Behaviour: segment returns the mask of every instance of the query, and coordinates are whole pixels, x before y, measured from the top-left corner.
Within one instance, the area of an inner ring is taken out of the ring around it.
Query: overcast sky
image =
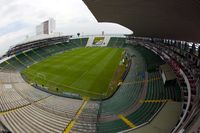
[[[35,34],[35,26],[48,19],[49,18],[54,18],[56,21],[56,32],[62,32],[65,34],[75,34],[78,32],[86,34],[100,34],[102,30],[109,34],[126,33],[126,34],[131,33],[131,31],[117,24],[105,23],[99,24],[95,18],[84,3],[80,0],[0,0],[0,19],[1,17],[0,24],[0,55],[1,55],[8,50],[10,46],[20,42],[24,40],[26,35],[31,36]]]

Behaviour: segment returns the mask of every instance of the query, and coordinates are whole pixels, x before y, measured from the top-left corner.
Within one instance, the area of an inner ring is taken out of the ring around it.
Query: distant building
[[[36,35],[47,34],[51,34],[55,32],[55,26],[56,28],[55,20],[52,18],[50,18],[50,19],[41,23],[40,25],[36,26]]]

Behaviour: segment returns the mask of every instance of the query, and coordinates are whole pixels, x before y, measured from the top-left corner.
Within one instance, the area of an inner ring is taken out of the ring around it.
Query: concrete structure
[[[165,65],[161,65],[160,68],[160,73],[162,77],[163,81],[163,82],[165,85],[168,84],[172,85],[176,83],[176,76],[174,72],[169,65],[170,64],[163,64]]]
[[[154,37],[181,40],[196,42],[200,42],[199,26],[200,22],[200,1],[198,0],[155,0],[151,1],[147,0],[106,0],[83,0],[99,22],[113,22],[118,23],[129,28],[134,31],[135,36],[148,37]]]
[[[51,34],[55,32],[55,26],[56,28],[55,20],[52,18],[50,18],[50,19],[41,23],[40,25],[36,26],[36,35],[47,34]]]

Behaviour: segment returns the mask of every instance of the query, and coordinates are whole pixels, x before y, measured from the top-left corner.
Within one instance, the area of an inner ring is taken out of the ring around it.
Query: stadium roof
[[[134,31],[136,36],[166,38],[171,39],[191,41],[196,42],[200,42],[200,0],[83,0],[89,8],[99,22],[113,22],[118,23],[129,28]]]

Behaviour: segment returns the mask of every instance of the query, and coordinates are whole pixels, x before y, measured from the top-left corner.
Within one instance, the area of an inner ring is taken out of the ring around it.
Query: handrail
[[[163,104],[162,105],[159,109],[160,110],[156,110],[158,111],[146,122],[140,125],[135,127],[136,128],[133,128],[119,132],[122,133],[126,133],[137,129],[147,125],[148,124],[152,123],[151,122],[158,114],[163,108],[165,106],[166,102]]]
[[[188,79],[186,75],[181,68],[179,71],[182,76],[183,77],[185,82],[187,86],[188,97],[187,98],[187,105],[185,111],[184,109],[184,113],[182,117],[181,118],[181,119],[178,124],[172,131],[172,133],[174,133],[179,129],[182,124],[182,123],[186,117],[187,113],[188,112],[191,101],[191,87]],[[147,48],[150,50],[154,52],[155,53],[151,48]],[[149,46],[148,43],[147,45]]]
[[[173,133],[174,133],[179,129],[182,124],[182,123],[186,117],[187,113],[188,112],[191,100],[191,89],[189,81],[187,77],[183,71],[181,70],[183,69],[180,69],[180,73],[183,77],[187,86],[188,94],[187,101],[187,105],[183,115],[181,118],[181,119],[178,124],[174,129],[172,132]]]

